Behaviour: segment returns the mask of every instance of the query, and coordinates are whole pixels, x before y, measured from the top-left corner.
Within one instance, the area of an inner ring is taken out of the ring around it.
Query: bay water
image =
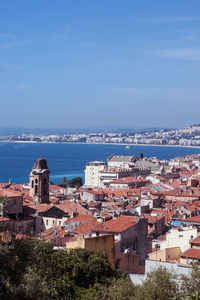
[[[131,146],[128,150],[125,145],[99,144],[72,144],[28,143],[0,143],[0,182],[7,183],[10,178],[12,183],[17,183],[21,184],[29,182],[29,175],[34,163],[41,156],[47,159],[48,166],[51,172],[50,176],[50,180],[56,184],[60,183],[63,177],[66,177],[68,181],[75,177],[82,177],[84,181],[84,170],[87,162],[98,160],[106,161],[109,156],[113,154],[118,155],[140,155],[141,152],[147,157],[156,157],[169,160],[171,158],[183,156],[187,154],[200,154],[200,148],[155,146]]]

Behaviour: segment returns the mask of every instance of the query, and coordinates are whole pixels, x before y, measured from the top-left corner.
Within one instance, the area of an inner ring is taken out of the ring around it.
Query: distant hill
[[[58,134],[62,135],[67,134],[91,133],[110,132],[116,133],[125,132],[129,133],[130,132],[150,132],[163,129],[167,130],[168,128],[151,127],[147,128],[135,127],[136,128],[125,127],[107,126],[101,127],[79,128],[36,128],[16,127],[12,127],[0,126],[0,136],[12,136],[26,134],[43,135]]]

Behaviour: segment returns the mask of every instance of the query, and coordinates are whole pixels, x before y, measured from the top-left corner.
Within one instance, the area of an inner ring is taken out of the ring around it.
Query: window
[[[46,220],[46,225],[48,225],[48,220]]]
[[[31,184],[32,188],[34,187],[34,183],[33,179]]]
[[[179,235],[179,238],[182,238],[183,236],[184,235]]]
[[[43,193],[46,194],[47,192],[47,181],[45,177],[43,180]]]
[[[59,225],[61,225],[61,221],[59,221]]]
[[[52,220],[52,224],[54,225],[55,224],[55,220]]]

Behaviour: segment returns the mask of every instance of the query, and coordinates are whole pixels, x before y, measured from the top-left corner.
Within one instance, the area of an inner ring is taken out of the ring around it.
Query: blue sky
[[[141,127],[182,127],[194,123],[200,123],[199,113],[200,109],[200,1],[176,0],[160,1],[148,0],[56,0],[1,0],[0,5],[0,89],[1,111],[0,126],[6,125],[32,127],[43,127],[80,128],[98,126]]]

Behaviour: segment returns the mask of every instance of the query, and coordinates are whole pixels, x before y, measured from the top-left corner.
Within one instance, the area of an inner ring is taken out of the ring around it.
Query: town
[[[143,280],[150,270],[154,267],[164,266],[168,268],[173,268],[179,274],[187,274],[191,268],[191,261],[200,264],[200,154],[174,158],[169,161],[162,161],[155,157],[147,158],[141,153],[139,157],[135,155],[123,156],[111,155],[106,162],[100,161],[88,162],[85,169],[85,184],[81,186],[70,187],[65,185],[54,185],[49,183],[50,170],[46,159],[42,157],[38,158],[37,162],[30,171],[30,182],[24,184],[0,183],[0,233],[1,239],[5,240],[14,234],[18,240],[30,236],[35,238],[53,242],[58,249],[69,249],[82,248],[106,253],[112,267],[130,274],[132,281],[137,282]]]
[[[192,125],[186,128],[182,129],[166,129],[149,131],[133,132],[125,132],[115,133],[111,132],[103,133],[90,133],[64,134],[66,135],[54,134],[44,135],[40,134],[36,135],[32,134],[25,134],[9,136],[0,136],[0,142],[20,142],[43,143],[77,143],[100,144],[123,144],[146,145],[158,145],[181,146],[189,146],[200,147],[200,125],[196,125]]]

